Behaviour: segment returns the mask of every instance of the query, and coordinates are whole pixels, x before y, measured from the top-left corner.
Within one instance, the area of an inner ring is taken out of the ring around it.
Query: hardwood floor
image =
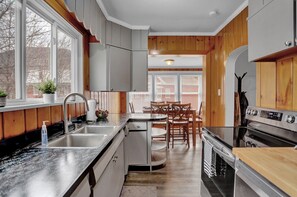
[[[168,160],[165,167],[151,172],[147,171],[129,171],[124,185],[147,186],[157,186],[157,197],[200,197],[200,188],[201,166],[201,139],[197,135],[197,143],[196,147],[193,147],[191,142],[191,146],[188,150],[186,143],[179,142],[175,143],[175,145],[173,149],[170,147],[168,154]]]

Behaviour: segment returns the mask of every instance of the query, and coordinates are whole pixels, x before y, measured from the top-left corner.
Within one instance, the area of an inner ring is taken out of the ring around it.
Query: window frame
[[[199,71],[196,73],[191,72],[187,71],[175,72],[177,71],[149,71],[148,75],[152,77],[152,92],[151,97],[153,101],[156,101],[156,96],[155,81],[155,77],[158,76],[170,76],[172,75],[177,76],[177,86],[175,94],[177,98],[177,101],[181,101],[182,92],[180,91],[182,90],[181,85],[181,77],[184,76],[197,76],[201,79],[198,79],[198,85],[201,84],[201,88],[197,90],[199,91],[197,92],[198,98],[198,107],[200,102],[202,102],[202,95],[201,95],[203,91],[202,80],[202,72],[204,71]],[[131,97],[129,92],[129,94],[127,94],[127,101],[130,102]],[[127,104],[127,111],[129,111],[128,106]],[[139,92],[139,94],[142,94],[144,92]],[[135,91],[130,93],[134,93],[135,95]],[[199,100],[200,97],[200,101]]]
[[[20,105],[20,103],[33,102],[40,103],[42,100],[42,98],[27,98],[26,91],[26,9],[28,8],[37,14],[45,20],[51,24],[51,44],[50,65],[51,79],[54,79],[55,74],[53,74],[57,72],[57,60],[58,56],[57,51],[57,39],[58,29],[72,38],[71,65],[71,93],[72,91],[83,93],[83,35],[70,24],[61,16],[54,10],[43,0],[15,0],[16,12],[16,19],[15,52],[15,99],[8,99],[7,102],[8,106]],[[62,100],[62,98],[58,98],[58,102]]]

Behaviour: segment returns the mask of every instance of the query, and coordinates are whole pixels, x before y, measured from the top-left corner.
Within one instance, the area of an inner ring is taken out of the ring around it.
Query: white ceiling
[[[148,60],[148,66],[151,67],[171,67],[169,68],[176,67],[202,67],[203,61],[203,56],[199,55],[149,55]],[[163,61],[167,59],[173,59],[174,61],[173,65],[170,66],[166,65],[165,61]]]
[[[247,6],[247,0],[96,0],[107,18],[107,19],[133,29],[150,27],[151,35],[214,35],[219,31],[241,11]],[[211,11],[215,11],[219,14],[212,16],[208,15]]]

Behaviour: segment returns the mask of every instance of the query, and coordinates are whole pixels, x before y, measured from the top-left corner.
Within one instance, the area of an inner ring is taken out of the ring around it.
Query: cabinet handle
[[[292,45],[292,42],[290,41],[286,41],[285,44],[285,46],[289,46],[288,47]]]
[[[113,91],[115,89],[111,88],[110,91]]]

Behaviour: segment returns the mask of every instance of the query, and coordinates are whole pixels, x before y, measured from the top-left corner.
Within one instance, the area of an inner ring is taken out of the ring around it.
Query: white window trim
[[[17,8],[16,15],[17,19],[16,30],[15,63],[15,75],[16,98],[7,100],[8,106],[11,106],[35,102],[39,105],[39,104],[42,99],[26,98],[26,68],[25,64],[26,50],[26,8],[27,6],[46,20],[52,24],[52,30],[57,32],[57,28],[62,30],[76,40],[73,44],[72,57],[73,67],[71,75],[72,79],[71,86],[72,91],[76,92],[83,93],[83,35],[79,32],[71,25],[61,16],[55,11],[43,0],[15,0]],[[52,34],[52,41],[51,46],[52,48],[50,60],[51,68],[51,74],[58,72],[56,68],[57,64],[57,51],[56,46],[52,46],[56,43],[56,38],[57,33]]]

